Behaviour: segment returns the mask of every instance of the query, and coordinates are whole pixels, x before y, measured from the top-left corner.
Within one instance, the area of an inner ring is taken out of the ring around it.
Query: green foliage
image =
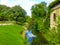
[[[9,26],[6,25],[4,26],[0,26],[0,45],[26,45],[24,43],[24,39],[22,37],[22,33],[20,32],[24,31],[24,28],[22,26],[16,25],[7,25]]]
[[[59,44],[58,34],[57,34],[55,30],[57,29],[53,28],[52,30],[47,32],[45,35],[45,36],[49,43],[49,45],[54,45]]]
[[[43,2],[39,4],[34,4],[36,5],[32,6],[31,13],[32,11],[32,16],[33,18],[44,17],[46,16],[46,10],[47,12],[46,8],[46,4],[47,3]]]
[[[17,20],[17,18],[24,17],[26,16],[26,13],[24,9],[21,9],[23,8],[19,6],[15,6],[10,9],[11,13],[11,17],[15,20]]]
[[[4,21],[8,20],[9,17],[8,12],[10,8],[4,5],[0,5],[0,21],[2,21],[6,20]]]
[[[48,44],[48,40],[45,38],[44,34],[48,32],[46,31],[49,30],[49,18],[50,16],[48,14],[48,9],[45,2],[42,2],[42,3],[34,5],[32,8],[32,20],[34,21],[32,25],[31,26],[33,25],[33,32],[37,37],[37,38],[33,40],[32,44],[35,45],[43,45]],[[37,10],[37,11],[36,12],[36,10]]]
[[[22,23],[26,22],[26,13],[24,9],[22,7],[18,6],[15,6],[11,8],[10,11],[11,13],[10,14],[11,16],[10,17],[11,19],[17,21],[15,22],[20,22],[20,24],[24,24]]]
[[[34,19],[35,23],[37,23],[38,26],[37,26],[37,28],[39,31],[42,31],[45,30],[47,27],[49,27],[49,15],[48,15],[48,9],[45,2],[42,2],[42,3],[35,5],[32,7],[32,17]],[[36,8],[36,7],[39,7],[39,8]],[[39,10],[39,11],[36,11],[36,10]],[[40,15],[39,17],[38,15]],[[42,12],[42,11],[44,11]],[[45,27],[45,26],[47,26]],[[34,8],[33,7],[34,7]],[[35,12],[36,11],[36,12]],[[47,24],[47,25],[46,24]]]
[[[0,14],[0,21],[13,21],[20,22],[20,24],[24,24],[22,23],[26,22],[26,12],[22,7],[17,5],[13,7],[11,7],[11,8],[4,5],[0,5],[0,11],[1,9]]]
[[[26,22],[29,23],[30,23],[31,19],[30,16],[26,16]]]
[[[50,9],[54,7],[60,3],[60,0],[56,0],[52,2],[51,2],[49,6]]]
[[[43,45],[48,44],[48,40],[45,38],[43,33],[36,31],[34,31],[36,36],[37,36],[34,40],[33,38],[32,45]]]

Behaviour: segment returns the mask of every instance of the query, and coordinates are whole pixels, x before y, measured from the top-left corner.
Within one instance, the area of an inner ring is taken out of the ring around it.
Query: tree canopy
[[[13,7],[8,7],[4,5],[0,5],[0,21],[5,21],[3,20],[8,21],[16,21],[20,23],[24,23],[26,20],[26,12],[21,6],[17,5]]]
[[[33,5],[31,10],[32,14],[32,17],[37,17],[35,18],[39,17],[43,17],[46,16],[46,10],[47,12],[46,8],[46,4],[47,3],[43,2],[40,4],[35,4],[34,7]]]
[[[4,5],[0,5],[0,21],[7,20],[8,20],[9,15],[8,14],[9,9],[11,8]]]
[[[15,6],[11,8],[10,13],[11,11],[11,16],[10,17],[14,20],[18,22],[24,23],[23,22],[25,21],[26,17],[26,12],[22,7],[18,6]]]
[[[42,3],[33,5],[31,10],[32,14],[32,20],[33,24],[31,26],[33,27],[33,31],[32,29],[33,33],[38,37],[32,42],[33,45],[37,44],[35,45],[44,45],[44,44],[49,42],[45,39],[44,35],[45,31],[46,33],[48,28],[49,28],[49,22],[48,13],[48,9],[45,2],[40,2]]]

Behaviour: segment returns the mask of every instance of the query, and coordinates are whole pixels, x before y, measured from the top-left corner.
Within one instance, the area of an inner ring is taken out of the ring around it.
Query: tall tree
[[[49,42],[45,39],[45,37],[44,37],[44,32],[46,32],[46,30],[47,28],[45,27],[46,26],[48,25],[48,20],[50,20],[47,18],[48,17],[48,9],[45,2],[42,2],[40,4],[36,4],[34,6],[33,5],[31,11],[32,12],[32,18],[34,20],[34,24],[33,24],[34,26],[33,26],[34,28],[33,28],[33,33],[37,35],[37,39],[35,40],[35,42],[33,41],[33,43],[32,43],[34,45],[36,44],[36,45],[39,45],[40,44],[40,45],[43,45]],[[45,23],[47,23],[45,24]],[[47,19],[48,19],[48,20]],[[47,21],[47,22],[46,21]],[[46,24],[47,24],[47,25]]]

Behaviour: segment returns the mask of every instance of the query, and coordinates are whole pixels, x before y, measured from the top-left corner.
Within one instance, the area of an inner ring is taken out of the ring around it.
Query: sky
[[[17,5],[19,5],[24,9],[26,10],[27,14],[27,15],[31,16],[31,8],[34,4],[38,4],[42,2],[43,1],[44,1],[48,4],[47,5],[49,5],[49,3],[53,1],[54,0],[0,0],[0,4],[6,5],[10,7]]]

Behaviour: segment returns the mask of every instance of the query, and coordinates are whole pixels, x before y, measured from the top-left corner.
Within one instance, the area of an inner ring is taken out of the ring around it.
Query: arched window
[[[56,21],[56,13],[53,14],[54,21]]]

